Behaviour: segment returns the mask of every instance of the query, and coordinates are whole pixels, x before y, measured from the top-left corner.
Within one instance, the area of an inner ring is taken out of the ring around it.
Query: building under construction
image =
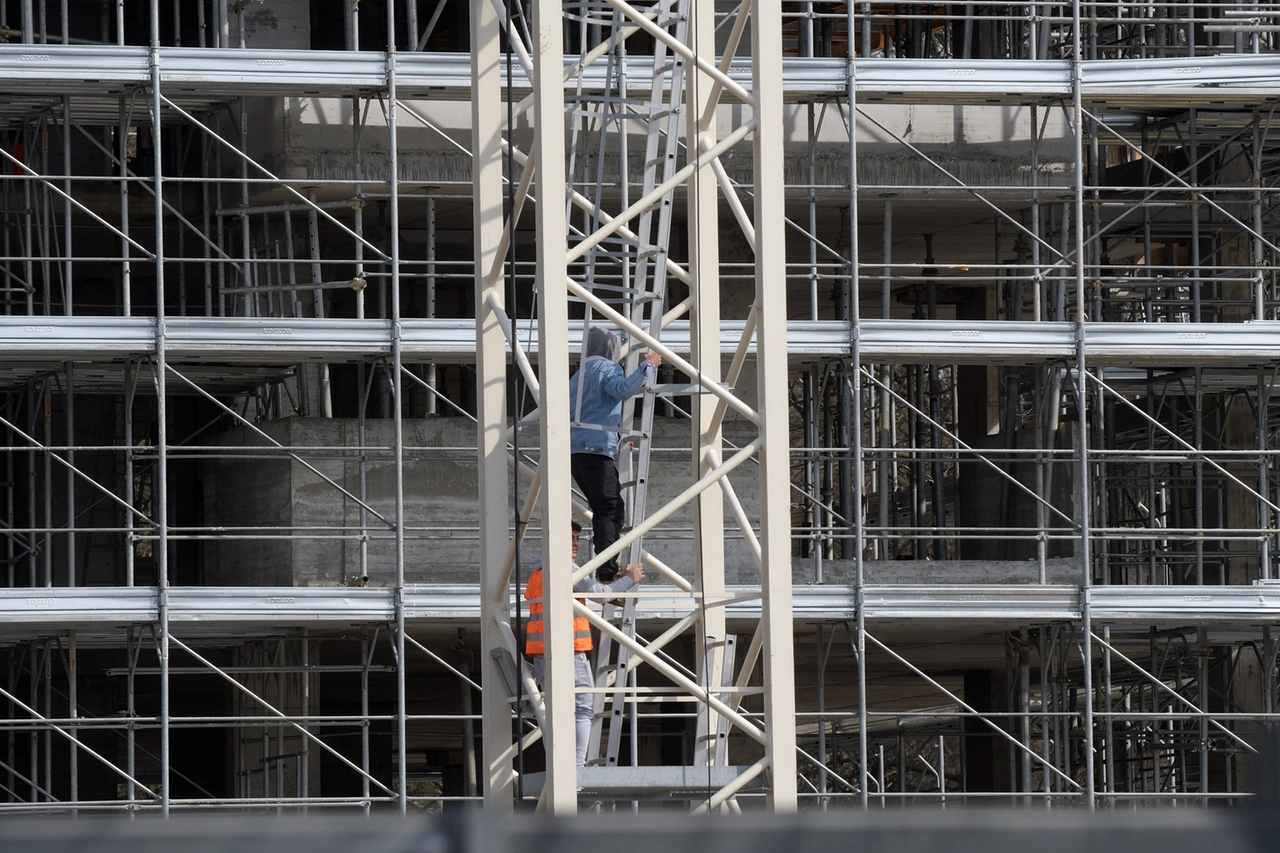
[[[999,804],[1035,809],[1246,804],[1258,789],[1258,735],[1276,726],[1280,464],[1280,211],[1280,5],[1218,2],[847,3],[812,0],[0,0],[0,343],[0,423],[3,427],[0,812],[365,810],[664,808],[703,812]],[[570,381],[588,328],[618,332],[629,373],[644,352],[663,356],[656,378],[622,412],[620,470],[629,514],[622,538],[599,555],[584,547],[576,580],[616,556],[645,565],[646,581],[617,600],[578,602],[570,590],[570,518],[590,529],[588,504],[569,477]],[[523,653],[524,587],[539,554],[547,565],[545,683],[536,683]],[[596,687],[573,688],[573,618],[591,622]],[[586,767],[574,767],[574,704],[585,694],[595,703]]]

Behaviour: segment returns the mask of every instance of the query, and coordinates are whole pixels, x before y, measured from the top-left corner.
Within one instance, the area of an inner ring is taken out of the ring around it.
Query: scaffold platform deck
[[[171,626],[257,626],[333,627],[384,622],[395,619],[395,590],[391,588],[251,587],[172,587],[164,594]],[[1039,622],[1071,621],[1081,618],[1082,589],[1072,585],[1009,585],[953,584],[864,586],[865,616],[871,622],[891,623],[900,620],[930,620],[987,624],[995,628]],[[1240,586],[1101,586],[1088,589],[1093,620],[1098,623],[1155,625],[1274,624],[1280,617],[1280,584]],[[158,621],[160,592],[154,587],[25,588],[0,589],[0,623],[5,632],[99,628]],[[402,593],[406,623],[473,622],[481,615],[477,585],[410,585]],[[793,616],[797,623],[850,620],[856,617],[854,586],[834,585],[793,587]],[[673,588],[652,587],[639,601],[636,617],[643,621],[672,621],[689,612],[694,600]],[[728,586],[725,596],[740,599],[724,606],[728,619],[748,621],[761,618],[759,601],[748,598],[750,587]]]
[[[400,98],[469,99],[472,69],[468,53],[398,53],[392,62],[385,52],[239,49],[81,45],[4,45],[0,47],[0,70],[6,90],[60,98],[64,94],[97,99],[151,84],[153,55],[162,89],[179,105],[209,104],[239,94],[334,97],[383,89],[393,68]],[[951,59],[857,58],[851,65],[845,58],[789,58],[783,61],[783,97],[794,102],[848,94],[851,79],[858,100],[888,103],[1027,104],[1056,102],[1072,96],[1074,64],[1067,59]],[[1105,59],[1080,62],[1082,97],[1089,104],[1148,109],[1159,101],[1210,108],[1247,108],[1274,101],[1279,77],[1273,54],[1145,59]],[[652,75],[652,57],[629,56],[631,86],[647,89]],[[743,57],[732,62],[727,75],[741,85],[751,85],[751,59]],[[603,87],[606,77],[602,64],[588,67],[581,76],[583,90]],[[512,67],[512,92],[520,98],[531,89],[523,68]],[[25,111],[27,105],[13,101],[3,112]]]
[[[863,362],[1035,365],[1075,359],[1082,349],[1079,339],[1083,327],[1083,352],[1089,366],[1252,366],[1280,361],[1280,321],[1207,323],[1039,322],[1019,321],[883,320],[859,320],[856,336]],[[166,357],[171,362],[258,364],[358,361],[391,353],[394,333],[391,321],[378,319],[230,318],[167,317],[163,329]],[[154,356],[161,329],[153,317],[116,318],[48,316],[30,317],[0,316],[0,345],[9,361],[110,360]],[[476,355],[475,321],[468,319],[405,319],[400,322],[401,357],[408,362],[471,363]],[[792,361],[852,356],[855,324],[821,320],[788,322],[787,349]],[[663,344],[679,354],[690,352],[689,322],[680,320],[663,329]],[[721,353],[732,356],[743,335],[744,321],[726,321],[721,324]],[[538,351],[536,336],[527,330],[520,331],[521,346],[533,357]],[[572,353],[580,348],[582,322],[570,322],[569,343]],[[747,355],[756,353],[754,340]]]

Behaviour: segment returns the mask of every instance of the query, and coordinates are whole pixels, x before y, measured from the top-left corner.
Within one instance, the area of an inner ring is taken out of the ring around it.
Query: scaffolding
[[[996,802],[1034,808],[1246,803],[1256,793],[1257,735],[1276,724],[1280,406],[1272,396],[1279,363],[1275,9],[1247,4],[712,2],[461,3],[457,0],[0,2],[0,303],[3,547],[2,812],[402,810],[482,802],[495,809],[686,800],[694,810],[873,808]],[[536,716],[519,684],[510,696],[498,665],[525,616],[518,595],[533,553],[567,564],[569,516],[587,511],[569,483],[567,380],[586,326],[603,321],[665,357],[655,412],[649,506],[616,547],[641,546],[650,580],[634,592],[635,637],[561,589],[547,593],[548,683]],[[568,623],[575,612],[632,653],[632,680],[599,688],[609,713],[627,712],[625,766],[573,768]],[[666,277],[666,301],[641,328],[628,301],[645,271]],[[653,244],[652,204],[662,204],[670,232]],[[659,182],[648,162],[660,149],[672,160]]]

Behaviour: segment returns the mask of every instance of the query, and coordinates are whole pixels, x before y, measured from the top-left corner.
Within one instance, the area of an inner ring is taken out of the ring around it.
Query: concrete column
[[[1224,448],[1231,450],[1247,450],[1257,447],[1257,424],[1255,415],[1243,398],[1233,401],[1218,398],[1223,405],[1212,407],[1221,413],[1225,421],[1221,430]],[[1223,517],[1220,525],[1207,518],[1207,526],[1219,526],[1231,529],[1255,529],[1264,526],[1259,520],[1260,504],[1257,494],[1234,483],[1224,482]],[[1261,577],[1259,554],[1261,543],[1256,540],[1229,539],[1224,541],[1225,583],[1234,585],[1247,584]],[[1233,460],[1229,459],[1222,462],[1224,468],[1256,491],[1258,484],[1258,466],[1256,461],[1247,459]],[[1217,503],[1206,494],[1206,506],[1212,516],[1217,516]],[[1206,577],[1206,582],[1216,583],[1218,579]],[[1206,543],[1206,548],[1211,550],[1214,543]]]
[[[1010,777],[1009,742],[994,732],[985,721],[975,718],[964,718],[962,725],[964,741],[965,790],[971,792],[1013,791],[1012,781]],[[1008,699],[1007,678],[1004,672],[989,670],[965,671],[963,681],[963,700],[978,712],[1004,712],[1012,710]]]
[[[1235,671],[1231,683],[1232,710],[1242,713],[1265,713],[1273,711],[1266,703],[1266,685],[1273,682],[1267,678],[1267,668],[1274,668],[1274,649],[1268,648],[1271,644],[1259,642],[1256,647],[1239,647],[1232,651]],[[1231,783],[1233,790],[1258,792],[1261,773],[1268,769],[1265,759],[1242,749],[1236,750]],[[1239,735],[1261,747],[1264,724],[1260,721],[1239,720],[1233,728]],[[1271,765],[1270,770],[1274,775],[1275,767]]]

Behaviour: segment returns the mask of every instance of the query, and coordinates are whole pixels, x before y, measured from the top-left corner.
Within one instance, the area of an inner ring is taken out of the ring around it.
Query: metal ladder
[[[641,197],[646,196],[676,171],[685,74],[684,59],[670,52],[664,42],[655,41],[652,82],[647,107],[647,129]],[[630,286],[623,289],[629,301],[629,319],[656,339],[661,339],[661,320],[666,300],[668,248],[674,193],[668,192],[640,214],[637,220],[634,267],[630,273]],[[595,668],[596,687],[615,688],[611,693],[595,693],[595,716],[588,753],[588,764],[618,766],[623,731],[628,722],[627,707],[628,682],[634,682],[635,672],[629,669],[632,651],[602,635],[597,652]],[[619,453],[619,473],[626,505],[628,529],[645,517],[656,396],[666,390],[649,383],[639,397],[642,404],[638,426],[636,422],[636,397],[623,403],[620,434],[633,437],[636,458],[633,466],[631,451]],[[658,0],[656,23],[683,44],[688,32],[690,0]],[[623,634],[634,639],[636,600],[630,597],[620,606],[606,603],[604,617],[616,621]],[[623,371],[629,376],[639,366],[640,352],[632,340]],[[628,547],[622,565],[640,561],[642,542],[637,540]],[[603,756],[600,751],[607,723],[608,736]]]

